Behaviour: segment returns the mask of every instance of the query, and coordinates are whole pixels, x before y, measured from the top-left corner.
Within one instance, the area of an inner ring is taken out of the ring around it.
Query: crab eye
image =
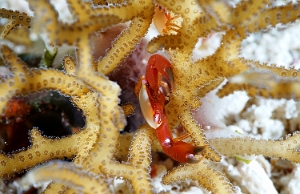
[[[161,123],[155,122],[154,113],[153,109],[152,108],[151,104],[149,100],[149,98],[146,87],[143,83],[139,93],[139,100],[142,113],[145,119],[150,126],[155,129],[159,127]]]

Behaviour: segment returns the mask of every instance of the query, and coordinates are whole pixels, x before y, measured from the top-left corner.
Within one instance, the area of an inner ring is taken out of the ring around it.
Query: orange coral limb
[[[151,155],[151,146],[153,141],[154,133],[150,126],[146,125],[141,125],[134,137],[133,138],[130,148],[129,147],[128,160],[129,166],[133,166],[136,170],[136,175],[132,177],[125,174],[123,176],[127,178],[132,184],[133,187],[135,191],[137,191],[141,193],[153,192],[152,189],[152,185],[150,179],[150,173],[151,167],[150,165],[152,160]]]
[[[37,129],[33,129],[31,132],[31,138],[32,146],[27,149],[28,150],[23,150],[17,153],[12,154],[8,156],[0,153],[0,177],[8,177],[15,173],[21,172],[26,169],[33,167],[40,163],[56,158],[60,158],[62,159],[65,157],[72,158],[77,151],[80,145],[73,144],[76,142],[76,136],[68,137],[64,138],[63,140],[59,139],[49,139],[41,136],[41,135]]]
[[[169,103],[166,107],[167,116],[170,124],[170,128],[174,128],[178,126],[179,123],[184,126],[185,130],[190,134],[192,139],[196,146],[202,146],[206,145],[207,147],[204,155],[209,158],[215,161],[220,161],[221,157],[217,152],[215,152],[206,139],[203,131],[196,121],[192,118],[191,109],[196,108],[200,106],[200,97],[204,96],[207,92],[215,88],[221,83],[222,79],[218,74],[223,71],[221,70],[214,72],[209,72],[209,67],[213,66],[218,70],[215,66],[217,64],[206,62],[208,63],[202,64],[198,63],[194,64],[189,56],[189,51],[181,52],[175,52],[179,50],[176,49],[175,51],[169,51],[172,62],[172,66],[174,66],[174,70],[176,90],[171,94]],[[200,88],[201,84],[209,87]],[[211,58],[213,62],[216,58]],[[221,60],[219,64],[221,67]]]
[[[166,9],[171,11],[184,17],[184,22],[188,22],[189,23],[193,21],[197,18],[198,18],[199,14],[201,11],[201,9],[199,5],[196,1],[192,1],[189,3],[188,3],[181,1],[163,0],[160,0],[156,1],[156,3],[161,6],[166,8]]]
[[[64,43],[71,45],[79,41],[79,37],[83,36],[84,37],[88,36],[92,33],[103,29],[109,26],[120,22],[122,20],[120,18],[114,15],[110,15],[102,12],[97,12],[91,11],[92,4],[80,1],[70,1],[71,7],[74,7],[73,13],[83,12],[86,14],[79,14],[76,22],[72,24],[68,25],[58,21],[58,16],[55,10],[49,2],[45,0],[37,0],[35,1],[29,1],[30,5],[35,13],[35,19],[33,23],[33,32],[37,34],[45,32],[48,38],[46,42],[51,45],[53,44],[60,45]],[[82,6],[83,10],[79,8]],[[86,9],[89,7],[90,9]]]
[[[125,58],[128,54],[129,55],[136,46],[140,41],[143,36],[145,36],[152,21],[152,17],[154,13],[154,6],[153,2],[149,1],[134,1],[127,6],[123,6],[127,12],[135,12],[132,10],[136,10],[137,12],[134,18],[131,18],[131,22],[129,26],[124,30],[121,33],[113,43],[112,48],[107,52],[106,56],[105,56],[97,61],[98,71],[106,75],[113,71]],[[132,5],[133,9],[129,9]],[[124,17],[120,15],[119,17]]]
[[[235,154],[242,155],[263,155],[267,157],[271,157],[285,159],[290,161],[294,163],[300,163],[300,154],[299,150],[300,142],[300,136],[299,132],[296,132],[292,135],[287,135],[285,139],[270,140],[260,139],[255,139],[250,137],[246,137],[242,138],[241,137],[227,138],[221,138],[211,139],[210,142],[216,150],[226,156],[234,156]]]
[[[214,169],[214,168],[211,161],[205,159],[200,162],[196,164],[186,164],[186,165],[175,168],[171,171],[168,172],[163,178],[163,184],[170,184],[170,185],[188,180],[193,180],[197,182],[199,186],[200,186],[215,194],[220,193],[225,194],[229,194],[234,193],[234,189],[233,189],[232,185],[226,177],[225,175]]]
[[[128,158],[128,162],[121,164],[115,161],[113,158],[103,157],[102,153],[107,145],[103,144],[95,144],[95,148],[92,149],[91,152],[92,157],[87,157],[83,164],[84,168],[88,168],[91,171],[97,174],[100,173],[108,174],[111,176],[115,176],[122,177],[128,180],[132,185],[134,191],[144,192],[148,193],[152,190],[152,186],[150,181],[150,177],[151,151],[151,146],[154,134],[150,126],[144,125],[139,128],[132,141],[129,149]],[[104,142],[102,136],[109,134],[105,132],[106,133],[98,137]],[[110,146],[112,144],[107,144],[112,152],[113,147]],[[105,143],[110,143],[106,141]]]
[[[69,75],[75,75],[76,73],[76,65],[72,58],[69,56],[65,56],[63,60],[63,66],[66,71]]]
[[[239,19],[232,19],[236,26],[236,30],[230,30],[225,34],[222,47],[227,49],[222,49],[222,54],[220,51],[219,55],[223,56],[231,65],[241,69],[237,71],[231,71],[226,77],[234,76],[229,79],[229,82],[217,93],[221,97],[231,94],[234,90],[244,90],[251,96],[262,96],[268,98],[274,98],[299,99],[300,95],[297,88],[299,88],[299,71],[295,69],[287,69],[280,67],[278,67],[274,64],[268,65],[260,63],[256,61],[246,60],[239,57],[239,50],[242,39],[245,38],[247,33],[257,31],[268,27],[269,26],[274,26],[279,23],[287,24],[293,21],[299,17],[298,5],[290,3],[281,7],[275,7],[264,11],[263,14],[259,14],[259,17],[251,17],[248,22],[247,25],[238,23]],[[240,5],[242,8],[238,6],[235,12],[236,17],[243,15],[247,15],[246,11],[251,8],[246,5]],[[250,67],[259,68],[259,70],[252,69],[239,75],[235,75],[239,72],[245,71],[247,66]],[[262,5],[255,5],[258,7],[266,7]],[[233,55],[232,53],[237,53]]]
[[[201,13],[200,13],[198,18],[196,19],[200,21],[193,21],[201,23],[201,25],[193,26],[193,22],[188,23],[188,24],[183,22],[182,26],[180,30],[180,34],[174,35],[159,35],[159,36],[152,39],[148,44],[147,49],[149,53],[154,53],[163,48],[167,50],[171,49],[174,50],[178,49],[179,50],[183,53],[187,53],[187,55],[191,55],[192,51],[194,47],[197,42],[198,38],[205,36],[208,36],[210,31],[210,27],[216,26],[216,24],[215,20],[209,19],[207,19],[207,16]]]
[[[60,183],[69,187],[73,188],[77,193],[96,193],[94,194],[101,193],[109,193],[110,191],[104,177],[100,175],[100,176],[89,172],[71,163],[67,162],[58,161],[54,161],[39,167],[33,170],[26,174],[26,176],[22,178],[21,185],[26,188],[32,184],[37,183],[43,182],[51,180],[55,183]],[[65,186],[57,188],[52,183],[51,188],[47,187],[48,191],[54,192],[56,189],[60,190],[65,188]]]
[[[201,127],[197,122],[196,120],[192,118],[191,110],[186,110],[181,112],[180,119],[181,124],[190,136],[195,146],[204,146],[206,147],[201,153],[203,156],[214,161],[219,162],[221,159],[221,155],[216,151],[214,149],[209,143],[206,138],[202,128]],[[200,160],[202,156],[198,156],[199,161]]]
[[[190,57],[194,45],[200,34],[205,34],[205,32],[215,28],[226,29],[227,24],[217,25],[221,20],[235,24],[236,19],[227,15],[226,18],[215,19],[210,11],[211,16],[199,14],[196,16],[187,11],[184,14],[183,11],[187,9],[188,4],[181,5],[181,2],[163,1],[158,1],[164,6],[178,14],[182,14],[184,22],[181,31],[184,36],[161,36],[153,40],[149,43],[148,50],[154,52],[162,47],[173,50],[169,51],[171,60],[174,67],[174,72],[177,89],[171,96],[171,100],[166,109],[169,122],[174,127],[178,122],[178,116],[181,123],[190,135],[193,139],[194,134],[200,134],[194,140],[200,145],[209,145],[200,126],[192,118],[192,114],[188,112],[192,108],[196,108],[200,106],[199,98],[202,97],[221,83],[223,79],[242,72],[248,69],[248,65],[239,60],[239,51],[241,40],[245,37],[245,33],[248,29],[244,26],[234,30],[228,30],[223,37],[223,43],[216,53],[204,59],[193,62]],[[204,155],[218,161],[220,158],[219,154],[209,146],[208,153],[205,153]],[[223,9],[229,9],[226,5],[214,4],[212,8],[223,6]],[[251,5],[256,8],[261,6],[259,4]],[[190,24],[194,22],[200,22],[195,26]],[[199,29],[203,25],[205,29]],[[202,19],[207,18],[207,20]]]
[[[29,16],[25,13],[21,13],[18,11],[7,10],[2,8],[1,10],[0,8],[0,17],[9,19],[8,20],[8,21],[3,28],[0,36],[1,38],[5,38],[12,30],[20,26],[23,27],[30,27],[30,25],[31,17]]]
[[[29,46],[27,47],[32,46],[32,41],[30,40],[29,33],[29,28],[16,28],[9,32],[9,33],[5,38],[5,39],[10,41],[14,43],[15,44]],[[0,27],[0,31],[2,32],[3,30],[4,29]]]
[[[255,1],[255,3],[251,5],[244,5],[248,2],[243,3],[243,5],[237,7],[233,15],[235,16],[232,22],[234,23],[235,27],[244,29],[244,31],[253,33],[271,26],[275,27],[278,23],[286,24],[294,21],[299,18],[299,5],[291,2],[283,6],[275,7],[267,6],[273,1]],[[251,18],[248,14],[249,10],[254,10]],[[241,23],[242,20],[241,17],[245,18],[246,22]],[[255,6],[256,2],[258,5]]]
[[[14,75],[11,77],[5,79],[5,82],[0,83],[0,87],[3,92],[0,95],[0,111],[3,111],[9,99],[16,95],[23,95],[44,89],[57,89],[66,94],[76,96],[80,96],[88,92],[88,88],[81,83],[76,78],[69,75],[53,69],[43,70],[32,69],[30,70],[26,67],[24,62],[23,62],[6,46],[2,46],[1,50],[3,57],[7,64],[11,65],[11,68]]]
[[[91,66],[86,65],[92,60],[88,39],[82,39],[80,42],[78,51],[79,65],[78,76],[97,91],[103,94],[96,100],[99,103],[98,112],[94,117],[98,116],[95,120],[99,121],[100,129],[98,138],[96,143],[87,155],[77,163],[95,173],[102,173],[114,176],[121,176],[131,182],[135,191],[149,192],[151,189],[151,185],[149,181],[149,171],[151,158],[149,158],[151,149],[152,133],[149,126],[142,126],[140,130],[138,130],[136,140],[133,140],[129,153],[128,164],[119,164],[115,159],[119,137],[119,130],[124,129],[124,116],[118,105],[119,101],[118,96],[120,89],[117,84],[108,80],[104,76],[100,76],[94,73]],[[142,138],[138,136],[142,134]]]
[[[92,0],[92,3],[95,5],[106,5],[107,3],[107,1],[105,0]]]
[[[73,102],[82,109],[87,121],[86,127],[78,133],[68,137],[60,139],[48,139],[41,136],[36,130],[32,130],[33,145],[25,151],[14,154],[10,157],[4,155],[0,155],[1,173],[3,177],[33,166],[41,162],[54,158],[71,157],[75,154],[74,163],[80,165],[89,170],[117,176],[121,176],[131,181],[136,191],[145,191],[149,192],[151,189],[149,170],[151,160],[150,155],[153,132],[146,126],[138,132],[136,138],[133,142],[133,146],[130,150],[129,164],[119,164],[114,159],[114,154],[116,150],[118,142],[119,130],[124,128],[124,117],[121,110],[118,106],[118,95],[120,91],[119,86],[103,77],[90,72],[87,63],[92,59],[88,47],[82,47],[79,53],[79,62],[83,67],[80,75],[85,82],[96,89],[96,91],[102,92],[101,96],[96,93],[89,92],[83,84],[80,88],[83,91],[73,94],[73,92],[81,81],[69,75],[61,73],[60,78],[65,78],[65,82],[71,81],[73,84],[67,84],[68,91],[64,88],[63,79],[57,83],[55,88],[68,95],[71,92]],[[23,76],[31,73],[28,69],[20,65],[21,61],[5,46],[3,52],[4,58],[13,65],[15,76],[20,74]],[[68,64],[67,71],[71,73],[75,67],[70,57],[65,57],[65,64]],[[42,79],[48,79],[46,75],[51,76],[51,72],[60,72],[56,70],[46,70],[50,73],[44,75]],[[39,82],[38,75],[31,74],[31,78]],[[24,86],[19,84],[14,86],[25,87],[28,82],[23,81]],[[8,90],[9,94],[13,95],[12,86]],[[24,89],[21,94],[25,94],[31,91]],[[45,84],[38,89],[48,89]],[[87,42],[82,41],[80,45]],[[83,76],[87,74],[91,76]]]
[[[11,65],[11,69],[13,70],[14,76],[6,79],[5,82],[1,83],[0,87],[5,89],[0,95],[0,109],[3,110],[8,99],[15,94],[21,94],[25,95],[31,92],[46,89],[55,89],[67,95],[72,95],[76,100],[80,95],[81,103],[76,104],[87,114],[96,114],[95,112],[96,106],[90,106],[86,109],[87,102],[91,102],[90,98],[94,98],[93,94],[89,92],[89,89],[78,80],[71,76],[56,70],[39,70],[41,71],[31,70],[24,66],[23,62],[14,54],[11,51],[8,47],[3,46],[1,50],[4,58],[7,63]],[[92,144],[84,144],[85,140],[89,139],[92,143],[96,136],[97,136],[93,126],[92,128],[88,122],[86,129],[81,131],[78,133],[71,136],[60,139],[49,139],[41,136],[37,130],[31,130],[32,146],[26,150],[7,156],[3,154],[0,154],[0,172],[1,176],[6,176],[34,166],[42,162],[55,158],[74,157],[74,154],[84,155]],[[78,151],[80,149],[82,153]]]
[[[148,52],[153,53],[162,48],[169,49],[179,49],[183,52],[185,52],[190,55],[199,37],[208,36],[211,31],[216,29],[221,30],[221,29],[226,30],[225,25],[218,25],[215,19],[203,12],[201,12],[201,7],[194,1],[187,3],[179,1],[174,1],[168,0],[166,1],[157,1],[158,4],[170,10],[176,14],[181,15],[183,20],[181,28],[178,30],[180,34],[176,35],[169,35],[159,36],[151,40],[148,46]]]
[[[220,84],[224,78],[228,78],[232,76],[245,71],[251,66],[251,62],[245,62],[239,58],[239,52],[241,41],[245,38],[247,33],[256,31],[262,28],[266,28],[272,21],[274,24],[280,22],[286,23],[297,19],[297,6],[288,5],[282,8],[277,8],[266,10],[266,2],[258,2],[253,4],[243,3],[235,10],[225,5],[211,3],[206,7],[205,2],[200,3],[206,9],[213,9],[212,12],[206,13],[202,16],[186,17],[189,12],[184,13],[183,10],[188,10],[180,2],[166,1],[157,1],[177,14],[181,13],[184,20],[182,28],[180,30],[183,35],[169,36],[160,36],[149,43],[148,48],[149,52],[154,52],[158,49],[162,48],[169,49],[170,56],[174,69],[177,91],[172,94],[170,102],[167,106],[166,110],[168,115],[168,119],[173,126],[179,116],[181,123],[192,137],[202,130],[192,118],[192,114],[189,113],[189,107],[194,108],[200,106],[198,98],[203,96]],[[229,25],[233,25],[232,30],[227,30],[223,38],[220,48],[212,55],[204,59],[193,62],[191,60],[191,53],[195,43],[198,38],[196,34],[204,34],[206,30],[210,30],[220,28],[217,30],[225,29]],[[223,6],[223,9],[232,9],[232,15],[218,16],[217,10],[213,10],[219,6]],[[259,9],[263,9],[270,18],[267,19],[268,25],[264,19],[267,17],[261,17],[256,13]],[[199,144],[209,144],[202,134],[193,141],[203,141]],[[238,15],[249,17],[247,21],[241,24]],[[294,89],[298,87],[296,83],[288,86],[286,90]],[[194,7],[195,12],[199,11],[198,5],[194,3],[188,6]],[[279,91],[283,86],[287,86],[287,83],[282,83],[282,86],[278,85],[274,90]],[[235,88],[229,86],[226,91],[233,91],[239,87]],[[199,27],[206,24],[206,29],[200,31]],[[253,12],[250,18],[247,11],[249,8]],[[217,23],[221,21],[226,21],[220,27]],[[189,23],[197,21],[197,25],[193,26]],[[289,17],[281,17],[284,12]],[[266,90],[261,89],[262,95]],[[193,17],[195,21],[190,21]],[[207,17],[207,21],[202,19]],[[188,120],[190,124],[185,124]],[[282,14],[280,10],[284,10]],[[244,86],[243,89],[248,90]],[[185,120],[181,119],[185,117]]]
[[[274,75],[272,71],[264,70],[249,70],[238,75],[232,76],[224,86],[218,91],[217,95],[221,97],[226,96],[232,93],[237,90],[245,90],[249,96],[253,97],[257,96],[261,96],[267,98],[278,99],[282,99],[280,98],[299,100],[300,98],[300,78],[282,77]],[[289,74],[296,71],[285,70],[278,68],[282,70],[282,74],[286,73]]]
[[[154,39],[148,44],[148,52],[154,52],[162,48],[168,49],[174,70],[175,80],[177,88],[170,97],[170,102],[166,107],[167,117],[172,128],[178,124],[178,116],[180,121],[192,138],[196,134],[200,134],[193,140],[202,145],[209,145],[199,125],[193,120],[192,116],[189,112],[191,108],[196,108],[200,106],[199,98],[204,96],[211,90],[217,87],[224,79],[243,72],[252,66],[251,61],[247,62],[239,57],[241,42],[249,32],[254,32],[260,29],[265,28],[270,24],[274,25],[279,22],[286,23],[294,20],[298,17],[297,6],[290,4],[280,8],[275,8],[269,9],[266,5],[271,2],[257,2],[253,3],[243,2],[234,9],[225,4],[203,1],[199,1],[200,6],[195,2],[187,4],[177,1],[158,1],[158,3],[177,14],[181,14],[184,20],[181,30],[180,28],[181,35],[161,36]],[[226,32],[222,39],[222,43],[218,50],[212,55],[195,62],[191,61],[191,55],[195,43],[199,36],[214,29],[221,30],[225,30]],[[284,96],[278,94],[283,87],[288,85],[288,81],[274,86],[275,80],[272,85],[274,91],[272,95],[270,91],[266,93],[267,89],[262,89],[258,90],[256,85],[250,87],[243,85],[232,87],[232,84],[224,87],[223,91],[223,95],[229,94],[225,92],[241,89],[251,92],[255,88],[255,94],[260,92],[264,96],[268,95],[282,97]],[[224,10],[229,9],[231,14],[220,15],[216,7],[220,7]],[[289,82],[291,87],[286,87],[284,91],[291,90],[298,88],[298,84]],[[204,153],[206,157],[212,157],[211,153],[216,153],[212,156],[219,158],[218,154],[209,147],[210,153]],[[263,10],[266,15],[262,16],[258,14],[259,10]],[[250,18],[241,23],[240,17]],[[211,11],[201,12],[201,8]],[[250,17],[247,10],[251,10],[252,15]],[[283,13],[286,17],[282,17]],[[299,94],[294,93],[294,96]]]
[[[169,51],[173,66],[174,66],[175,83],[177,87],[175,92],[172,93],[170,101],[166,109],[169,122],[172,127],[175,127],[179,116],[180,123],[191,136],[196,146],[201,146],[206,145],[208,146],[204,154],[204,156],[216,161],[220,161],[220,155],[211,148],[201,128],[193,118],[193,116],[190,112],[192,108],[196,108],[200,106],[200,98],[206,95],[211,90],[217,87],[222,82],[224,78],[243,71],[249,67],[243,64],[236,64],[234,69],[230,64],[228,66],[224,65],[225,61],[221,58],[213,55],[201,60],[194,62],[185,54],[179,53],[175,51]],[[230,42],[225,42],[216,53],[216,55],[227,56],[227,59],[232,59],[227,55],[229,51],[225,49],[228,45],[231,51],[236,49],[236,47],[231,47]],[[224,36],[225,41],[233,37],[230,33]],[[233,38],[232,42],[234,43],[235,39]]]
[[[30,5],[34,8],[35,16],[40,19],[34,23],[34,31],[36,34],[40,28],[42,32],[46,32],[48,40],[47,43],[61,45],[62,43],[73,44],[81,40],[77,37],[89,38],[90,34],[104,29],[109,26],[117,23],[132,20],[128,28],[126,28],[114,42],[113,46],[104,57],[97,61],[98,71],[106,75],[115,69],[120,63],[135,47],[139,43],[141,39],[147,32],[152,20],[152,16],[154,12],[154,4],[150,1],[133,1],[127,4],[113,5],[109,7],[104,6],[91,9],[92,4],[90,2],[74,1],[69,1],[72,13],[77,16],[77,21],[70,25],[63,24],[58,21],[58,17],[54,9],[49,2],[45,0],[39,1],[31,1]],[[45,11],[48,14],[44,14]]]
[[[61,183],[56,183],[54,184],[49,184],[43,192],[43,194],[47,194],[60,193],[77,193],[76,189],[73,189],[67,186],[68,185],[59,184]],[[26,188],[27,185],[25,185],[29,183],[28,182],[27,180],[26,182],[22,180],[22,186]]]
[[[232,9],[227,2],[223,1],[204,0],[198,0],[198,3],[203,11],[208,14],[212,16],[211,17],[215,18],[219,25],[222,24],[227,24],[229,23],[231,18],[230,17],[233,10]],[[263,1],[258,1],[261,2]]]
[[[110,73],[124,60],[127,55],[129,55],[136,46],[140,41],[142,37],[146,34],[151,23],[151,19],[147,19],[137,16],[139,17],[136,17],[132,20],[130,25],[126,29],[122,31],[118,38],[114,41],[113,46],[107,53],[104,57],[99,59],[99,61],[97,61],[98,71],[106,75]],[[137,32],[136,29],[140,29]]]

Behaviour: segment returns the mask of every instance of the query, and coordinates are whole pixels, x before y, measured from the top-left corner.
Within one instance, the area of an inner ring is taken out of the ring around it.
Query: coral
[[[7,10],[2,8],[0,11],[0,16],[3,18],[7,18],[8,20],[8,21],[2,29],[1,36],[1,38],[5,38],[12,30],[20,26],[27,27],[31,26],[30,25],[31,18],[25,13],[21,13],[18,11]]]
[[[67,0],[74,21],[67,23],[61,22],[53,5],[47,0],[28,0],[29,5],[34,13],[32,17],[20,12],[4,9],[0,11],[1,17],[9,19],[2,29],[1,37],[5,38],[20,27],[31,27],[27,35],[39,35],[45,43],[47,50],[53,51],[46,65],[41,62],[40,68],[29,68],[8,45],[1,45],[1,52],[4,62],[10,69],[10,75],[1,77],[0,89],[0,111],[4,113],[8,111],[8,102],[16,96],[24,96],[37,92],[52,90],[69,97],[74,106],[81,110],[85,120],[85,126],[78,132],[65,137],[53,138],[43,136],[37,128],[33,128],[30,132],[31,145],[27,148],[8,154],[0,153],[0,176],[6,178],[28,169],[21,184],[25,187],[36,182],[52,180],[44,192],[49,193],[68,192],[109,193],[109,178],[121,177],[130,183],[132,190],[137,193],[148,193],[155,192],[151,183],[151,151],[161,151],[154,137],[155,132],[147,125],[141,125],[134,134],[120,133],[125,127],[125,116],[133,113],[133,106],[128,104],[121,106],[119,98],[121,90],[118,84],[106,77],[115,70],[135,49],[149,30],[157,4],[182,22],[177,26],[174,33],[165,33],[151,39],[147,46],[148,52],[153,53],[162,50],[172,64],[176,88],[170,95],[170,101],[165,107],[169,124],[174,133],[179,132],[175,128],[180,125],[189,136],[194,146],[206,146],[205,150],[196,156],[201,163],[180,165],[169,171],[163,179],[163,184],[174,184],[182,181],[191,180],[212,193],[232,193],[240,191],[229,182],[227,176],[216,169],[213,164],[220,162],[223,156],[261,155],[274,158],[282,158],[299,164],[299,132],[287,136],[285,140],[269,140],[246,137],[229,137],[207,139],[203,128],[192,113],[202,105],[200,99],[219,87],[217,94],[221,98],[242,89],[251,97],[259,96],[267,98],[278,99],[282,98],[299,100],[299,69],[279,67],[243,58],[240,54],[242,41],[250,34],[266,29],[295,22],[300,14],[298,4],[288,3],[283,6],[274,6],[271,1],[243,1],[233,6],[223,1],[192,1],[156,0],[106,1],[102,0],[89,2],[77,0]],[[209,56],[194,60],[192,55],[198,39],[222,31],[221,43],[217,50]],[[94,45],[95,34],[111,29],[120,22],[127,24],[117,29],[120,33],[108,47],[106,42],[95,54],[93,48],[100,45]],[[76,47],[74,56],[68,55],[61,59],[64,70],[50,68],[57,49],[66,44]],[[61,161],[38,165],[54,159],[71,160],[71,162]],[[20,41],[12,41],[16,44],[31,45]]]

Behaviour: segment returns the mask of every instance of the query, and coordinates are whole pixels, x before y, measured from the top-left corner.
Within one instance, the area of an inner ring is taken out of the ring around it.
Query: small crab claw
[[[152,88],[155,88],[156,86],[157,90],[159,86],[158,81],[158,72],[169,81],[172,89],[175,89],[174,78],[174,76],[171,63],[164,57],[158,54],[153,54],[149,59],[148,64],[146,68],[146,78]]]
[[[160,125],[162,123],[157,121],[158,119],[155,120],[156,117],[154,117],[153,112],[154,112],[150,102],[149,97],[148,95],[146,86],[143,84],[142,83],[141,88],[139,94],[139,100],[142,113],[146,121],[151,127],[157,129]]]
[[[198,160],[194,157],[196,156],[194,155],[197,154],[198,154],[205,150],[205,146],[195,146],[194,149],[194,153],[196,153],[194,154],[187,154],[186,158],[188,163],[194,164],[199,162],[202,160]]]
[[[200,161],[196,159],[194,154],[189,154],[186,156],[187,162],[187,163],[194,164],[198,163]]]
[[[162,146],[163,149],[167,155],[168,155],[175,160],[179,162],[186,163],[197,163],[201,161],[202,160],[197,160],[195,157],[195,155],[200,153],[205,150],[205,146],[194,146],[188,143],[181,141],[174,142],[172,139],[170,143],[171,146]]]

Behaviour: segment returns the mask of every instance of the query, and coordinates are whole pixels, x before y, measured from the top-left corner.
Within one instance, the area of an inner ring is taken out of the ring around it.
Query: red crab
[[[142,112],[148,124],[152,127],[156,129],[156,136],[160,143],[165,153],[173,159],[179,162],[188,163],[196,163],[200,161],[195,159],[195,154],[202,152],[205,148],[205,146],[194,146],[181,140],[188,138],[188,135],[184,135],[180,137],[173,138],[170,131],[166,114],[164,107],[167,102],[166,97],[160,88],[161,86],[161,74],[170,84],[171,90],[175,89],[173,72],[172,67],[169,61],[164,57],[158,54],[153,54],[149,59],[148,63],[146,67],[146,75],[141,77],[136,85],[135,92],[139,99]],[[163,87],[167,87],[165,83]]]

